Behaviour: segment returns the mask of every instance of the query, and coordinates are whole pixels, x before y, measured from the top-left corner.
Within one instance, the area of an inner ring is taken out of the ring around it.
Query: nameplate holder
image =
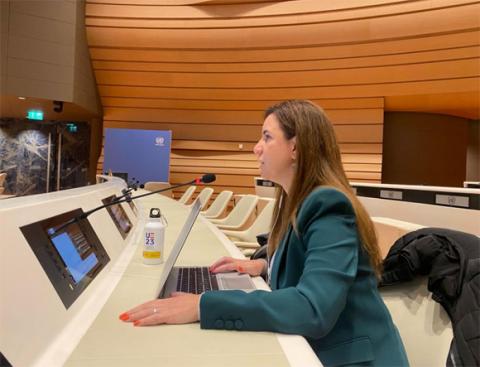
[[[380,190],[380,197],[386,199],[399,200],[403,200],[403,193],[402,191],[388,190]]]
[[[469,197],[454,195],[453,195],[436,194],[435,199],[435,203],[437,204],[450,206],[459,207],[469,208]]]
[[[255,181],[257,186],[269,187],[273,187],[275,186],[274,182],[273,182],[269,180],[259,179]]]

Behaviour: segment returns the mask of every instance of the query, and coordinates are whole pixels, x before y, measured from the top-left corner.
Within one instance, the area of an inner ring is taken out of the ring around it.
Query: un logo
[[[155,140],[155,145],[158,146],[164,146],[164,141],[165,141],[164,137],[156,137]]]

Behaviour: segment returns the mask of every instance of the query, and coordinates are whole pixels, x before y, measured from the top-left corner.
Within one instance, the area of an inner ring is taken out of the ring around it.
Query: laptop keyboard
[[[218,286],[216,278],[214,275],[210,274],[208,267],[179,267],[178,270],[177,287],[177,291],[196,294],[200,294],[206,291],[213,290],[218,290]]]

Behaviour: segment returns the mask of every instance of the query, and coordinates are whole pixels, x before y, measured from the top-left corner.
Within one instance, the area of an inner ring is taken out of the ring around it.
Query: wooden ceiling
[[[325,108],[333,121],[344,153],[357,155],[347,157],[350,179],[379,181],[381,177],[381,148],[384,109],[443,113],[475,119],[479,119],[480,47],[480,2],[465,0],[352,0],[320,1],[316,0],[274,1],[86,0],[86,21],[88,44],[104,111],[105,127],[172,129],[174,138],[174,173],[193,172],[193,166],[207,163],[197,155],[212,158],[216,149],[239,153],[247,161],[254,159],[237,147],[247,147],[258,138],[263,109],[278,100],[300,98],[314,100]],[[242,165],[237,162],[230,169],[251,176],[257,172],[250,163]],[[240,181],[234,176],[225,186]],[[178,161],[189,158],[183,166]]]
[[[141,107],[145,104],[175,108],[180,107],[241,109],[252,101],[269,101],[290,98],[339,98],[384,97],[388,108],[447,113],[478,119],[480,2],[463,0],[407,1],[389,0],[348,0],[329,2],[309,0],[275,2],[243,1],[218,1],[88,0],[86,8],[88,42],[101,96],[105,107],[122,106],[126,101],[131,108],[135,99]],[[443,102],[453,93],[453,98],[458,92],[458,105]]]

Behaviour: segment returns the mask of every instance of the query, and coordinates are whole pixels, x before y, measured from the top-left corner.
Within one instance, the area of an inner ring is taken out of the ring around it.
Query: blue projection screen
[[[110,169],[113,172],[128,173],[128,178],[138,180],[142,183],[152,181],[169,182],[169,168],[171,144],[171,131],[149,130],[107,128],[105,134],[104,157],[103,171],[107,173]]]

